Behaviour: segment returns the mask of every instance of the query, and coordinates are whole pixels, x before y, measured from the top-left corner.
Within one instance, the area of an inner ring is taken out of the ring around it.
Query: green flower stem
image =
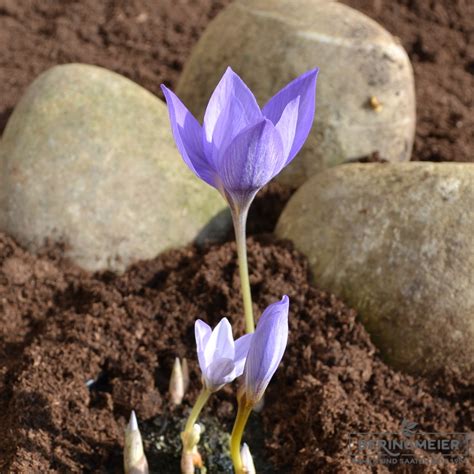
[[[195,403],[189,416],[184,430],[181,434],[181,436],[183,447],[181,458],[181,474],[194,474],[196,462],[195,455],[199,457],[199,454],[197,449],[197,445],[199,441],[199,433],[194,432],[194,426],[201,411],[208,399],[211,393],[210,391],[203,387]]]
[[[255,327],[252,305],[252,301],[247,258],[246,235],[246,224],[249,206],[241,210],[232,210],[232,215],[236,239],[236,244],[238,257],[239,271],[240,277],[245,319],[246,333],[254,333]]]
[[[230,451],[235,473],[236,474],[245,474],[246,471],[243,465],[240,452],[241,450],[241,443],[245,427],[253,408],[253,406],[246,401],[245,396],[240,396],[239,401],[238,410],[231,436],[230,445]]]
[[[187,422],[185,426],[184,433],[191,434],[193,430],[194,425],[196,422],[198,417],[204,406],[208,400],[211,394],[209,390],[203,387],[196,401],[188,418]]]

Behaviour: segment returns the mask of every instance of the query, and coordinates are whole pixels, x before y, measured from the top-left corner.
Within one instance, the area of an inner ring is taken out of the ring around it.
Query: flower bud
[[[244,370],[244,384],[243,388],[247,402],[254,406],[261,400],[266,389],[277,368],[281,361],[286,348],[288,337],[288,324],[289,298],[285,295],[280,302],[274,303],[267,307],[258,321],[257,327],[250,343]]]

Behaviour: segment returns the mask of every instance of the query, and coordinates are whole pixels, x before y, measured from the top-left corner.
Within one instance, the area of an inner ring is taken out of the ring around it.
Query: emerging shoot
[[[252,456],[249,449],[248,444],[244,443],[241,450],[241,456],[244,472],[247,474],[256,474],[256,471]]]
[[[185,392],[185,384],[184,377],[180,360],[177,356],[175,360],[170,378],[169,391],[171,402],[175,405],[181,405]]]
[[[132,410],[129,422],[125,431],[124,462],[124,468],[125,474],[147,474],[149,473],[147,461],[144,453],[142,440],[137,421],[136,416],[134,411]]]

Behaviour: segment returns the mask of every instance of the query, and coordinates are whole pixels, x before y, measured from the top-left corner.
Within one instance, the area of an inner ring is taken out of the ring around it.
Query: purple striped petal
[[[282,139],[272,123],[268,119],[264,119],[258,123],[250,126],[237,135],[220,157],[217,170],[225,189],[230,196],[242,205],[247,200],[259,189],[267,183],[280,171],[285,159],[283,151]]]
[[[200,178],[212,186],[216,187],[215,175],[215,171],[206,158],[204,151],[202,139],[202,128],[194,117],[175,94],[163,85],[161,87],[167,103],[172,131],[178,149],[188,167]]]
[[[260,318],[258,322],[256,330],[252,338],[244,370],[245,380],[245,391],[247,400],[252,403],[257,403],[261,398],[280,363],[286,348],[288,337],[288,322],[289,300],[286,294],[280,302],[275,303],[268,306]]]
[[[263,114],[276,125],[280,121],[287,106],[299,96],[298,112],[296,130],[289,154],[286,160],[285,165],[290,162],[302,147],[311,129],[314,117],[315,109],[316,83],[319,69],[315,68],[299,77],[291,82],[274,96],[269,101],[263,108]]]

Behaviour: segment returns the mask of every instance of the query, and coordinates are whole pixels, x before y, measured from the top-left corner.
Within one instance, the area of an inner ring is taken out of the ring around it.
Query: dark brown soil
[[[191,388],[185,401],[187,408],[199,387],[192,322],[201,317],[214,325],[224,314],[230,318],[237,332],[242,333],[242,310],[234,244],[230,242],[201,249],[191,246],[165,254],[152,261],[140,263],[121,276],[104,273],[89,275],[61,260],[60,248],[35,258],[21,249],[8,236],[0,235],[0,311],[2,338],[1,355],[0,415],[4,433],[0,440],[3,472],[120,472],[123,430],[131,408],[144,420],[169,411],[166,388],[174,356],[187,356],[191,366]],[[447,374],[437,383],[396,373],[382,362],[353,310],[349,309],[334,296],[318,291],[309,281],[307,261],[287,243],[277,242],[266,232],[248,240],[252,288],[257,313],[284,294],[291,296],[290,343],[282,365],[268,392],[262,418],[267,433],[265,455],[278,466],[278,472],[304,473],[325,472],[366,471],[349,463],[347,442],[352,432],[398,432],[403,417],[415,421],[427,432],[471,432],[474,427],[473,383]],[[224,426],[231,424],[234,413],[234,393],[230,386],[216,396],[207,412],[218,415]],[[274,185],[256,204],[251,222],[262,222],[261,213],[280,197],[280,205],[285,199],[283,191]],[[274,223],[268,219],[260,231],[268,231]],[[441,472],[455,472],[452,466]]]
[[[130,409],[136,409],[141,421],[169,411],[166,390],[171,365],[176,354],[191,360],[192,380],[184,411],[195,396],[199,384],[192,327],[198,316],[213,324],[226,314],[241,332],[239,284],[233,242],[201,249],[189,246],[132,267],[121,277],[106,273],[90,275],[63,261],[61,249],[52,249],[37,258],[17,246],[8,236],[0,234],[0,427],[0,472],[18,473],[120,472],[123,431]],[[269,390],[261,420],[267,433],[265,454],[283,473],[386,472],[386,467],[367,468],[349,463],[349,440],[353,432],[398,432],[403,418],[416,422],[424,432],[474,432],[474,381],[463,379],[462,374],[441,374],[435,381],[407,376],[390,370],[380,359],[352,309],[310,284],[306,260],[287,243],[274,241],[269,233],[291,191],[273,185],[254,205],[249,230],[256,235],[249,242],[251,276],[255,307],[259,311],[286,292],[292,298],[290,343],[283,364]],[[210,19],[228,1],[64,0],[0,0],[0,40],[4,47],[0,56],[0,131],[25,87],[42,71],[55,64],[76,61],[101,65],[128,76],[158,95],[161,81],[173,85],[191,48]],[[469,161],[473,126],[472,101],[474,57],[467,38],[474,19],[467,0],[345,0],[351,5],[362,9],[400,37],[413,62],[417,81],[418,122],[414,159]],[[225,426],[232,421],[235,400],[229,387],[216,397],[206,412],[218,415]],[[454,464],[442,467],[393,467],[397,472],[456,472]],[[473,455],[457,472],[473,472]]]
[[[192,46],[196,41],[209,21],[230,0],[46,0],[0,0],[0,44],[4,46],[0,55],[0,132],[4,127],[7,119],[24,90],[41,72],[57,64],[79,62],[99,65],[129,77],[154,93],[161,96],[160,83],[174,85]]]

